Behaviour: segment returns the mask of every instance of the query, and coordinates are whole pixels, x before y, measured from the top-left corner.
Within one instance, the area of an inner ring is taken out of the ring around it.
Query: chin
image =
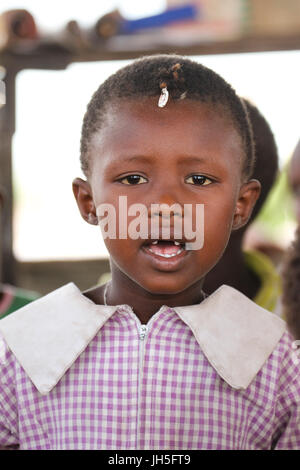
[[[161,276],[153,276],[153,278],[149,280],[133,280],[142,288],[149,293],[153,295],[166,295],[166,296],[179,294],[188,288],[191,284],[187,284],[186,280],[181,282],[179,280],[171,279],[171,276],[168,280],[168,276],[164,275],[163,280]]]

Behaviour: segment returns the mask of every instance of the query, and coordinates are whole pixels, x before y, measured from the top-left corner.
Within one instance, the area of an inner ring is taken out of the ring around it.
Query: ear
[[[98,219],[96,214],[96,210],[93,199],[92,192],[91,188],[89,183],[80,178],[75,178],[72,184],[73,192],[81,215],[85,221],[92,225],[98,225]]]
[[[260,194],[261,188],[260,182],[252,178],[251,180],[243,184],[240,189],[233,220],[232,230],[237,230],[245,225],[248,221],[251,215],[253,209],[258,198]]]

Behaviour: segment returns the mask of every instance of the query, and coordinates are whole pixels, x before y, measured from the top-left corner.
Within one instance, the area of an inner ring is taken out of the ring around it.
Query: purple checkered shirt
[[[101,312],[106,311],[102,323],[88,330],[84,339],[79,341],[81,326],[74,333],[79,321],[77,317],[72,323],[53,325],[54,337],[64,328],[65,343],[57,346],[62,348],[69,342],[72,351],[61,354],[53,349],[57,357],[48,367],[42,350],[33,352],[24,339],[25,352],[20,354],[18,348],[24,337],[25,318],[30,325],[30,336],[35,327],[43,337],[43,321],[39,327],[31,319],[32,305],[43,315],[50,317],[55,309],[49,307],[51,295],[38,300],[1,321],[4,326],[0,328],[5,339],[0,341],[0,447],[17,446],[21,449],[176,449],[300,449],[300,383],[299,370],[289,334],[281,331],[259,369],[244,387],[227,383],[226,366],[222,356],[209,349],[212,339],[207,342],[200,327],[198,334],[194,323],[189,318],[189,308],[177,309],[164,306],[154,315],[146,326],[141,324],[129,306],[108,307],[97,306],[83,296],[73,284],[61,289],[57,304],[61,312],[74,310],[71,302],[79,302],[80,318],[85,318],[89,309],[97,322]],[[221,300],[216,297],[215,308],[223,308],[227,301],[222,293]],[[27,352],[33,364],[21,363]],[[260,347],[254,337],[253,351]],[[10,340],[12,331],[19,341]],[[251,303],[253,311],[258,308]]]

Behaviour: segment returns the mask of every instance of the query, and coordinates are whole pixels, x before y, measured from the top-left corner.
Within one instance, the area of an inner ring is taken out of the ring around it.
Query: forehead
[[[145,98],[138,101],[120,100],[109,106],[105,115],[105,119],[100,131],[93,135],[91,142],[91,169],[95,165],[104,165],[115,159],[121,160],[122,155],[144,154],[162,157],[171,161],[177,158],[184,158],[184,155],[199,155],[223,159],[226,164],[226,158],[231,166],[234,158],[237,167],[241,167],[241,162],[243,158],[243,148],[242,139],[233,124],[228,112],[221,106],[212,106],[211,104],[186,100],[173,102],[170,100],[164,108],[159,108],[157,104],[158,98]]]

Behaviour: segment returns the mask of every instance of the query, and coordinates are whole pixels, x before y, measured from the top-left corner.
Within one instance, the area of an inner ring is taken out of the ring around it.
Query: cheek
[[[233,198],[226,201],[225,198],[215,202],[209,202],[206,204],[204,204],[204,215],[205,225],[206,229],[215,232],[215,236],[221,236],[222,232],[226,237],[226,233],[231,231],[233,220],[234,215],[236,207],[236,200]]]
[[[206,204],[204,207],[204,249],[210,257],[220,257],[225,249],[231,234],[235,207],[235,201],[233,199],[227,203],[223,202],[216,205]]]
[[[105,242],[106,247],[109,253],[110,261],[116,267],[122,272],[130,277],[131,275],[138,277],[138,267],[133,261],[136,257],[136,253],[131,244],[130,245],[130,240],[118,240],[106,239]]]
[[[139,251],[140,240],[132,240],[129,238],[125,239],[106,239],[105,244],[108,251],[111,259],[123,272],[128,273],[139,273],[139,265],[134,261],[138,259]]]

